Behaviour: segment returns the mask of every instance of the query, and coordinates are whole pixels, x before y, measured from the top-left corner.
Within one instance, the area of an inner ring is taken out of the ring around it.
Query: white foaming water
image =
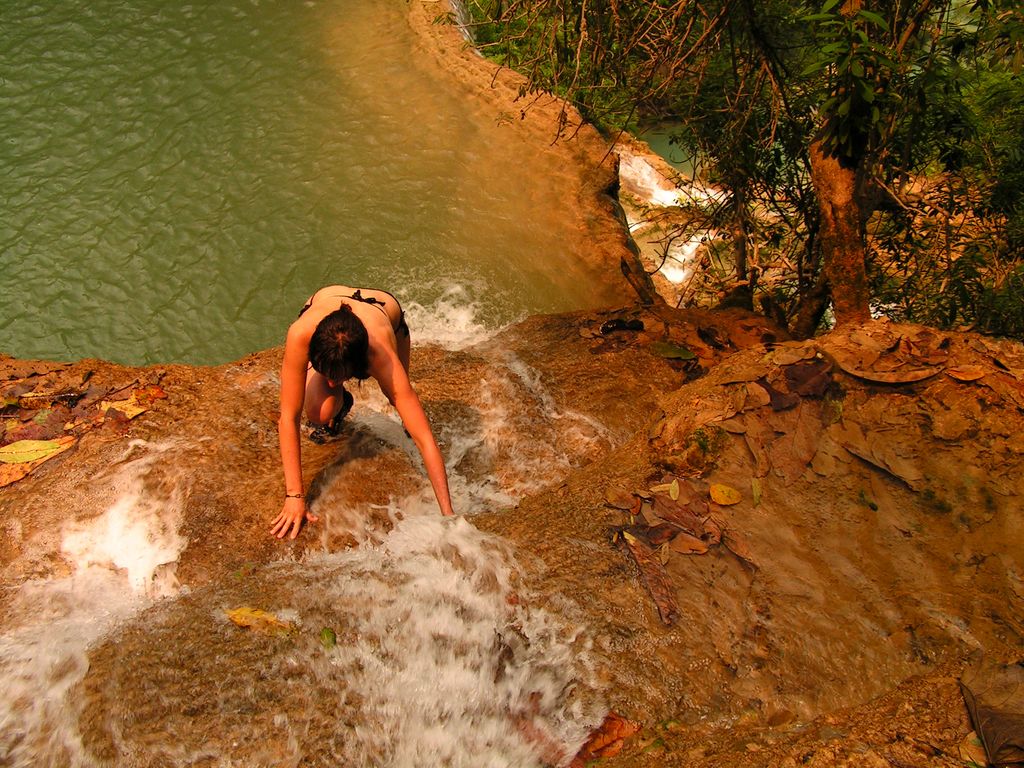
[[[468,293],[464,287],[456,285],[446,289],[442,296],[429,306],[425,306],[415,301],[404,301],[402,305],[413,334],[414,344],[425,343],[432,343],[447,349],[462,349],[484,341],[496,332],[477,322],[477,305],[468,299]]]
[[[531,767],[567,764],[603,714],[588,639],[568,604],[542,610],[518,583],[518,572],[507,545],[461,519],[441,519],[428,484],[382,509],[391,530],[363,521],[359,510],[348,511],[342,494],[323,493],[315,510],[337,520],[351,513],[360,547],[310,556],[297,574],[295,562],[266,565],[294,585],[295,605],[264,606],[301,624],[306,610],[334,614],[340,642],[331,650],[306,656],[287,648],[269,666],[291,669],[339,695],[338,709],[349,707],[356,728],[344,739],[345,765]],[[91,766],[77,728],[84,701],[69,694],[88,672],[88,650],[160,597],[173,597],[177,589],[172,569],[186,540],[177,534],[183,491],[152,470],[185,463],[158,446],[137,444],[106,482],[111,503],[101,516],[66,527],[62,550],[76,570],[71,577],[23,584],[10,611],[20,622],[0,637],[0,764]],[[556,479],[569,467],[562,448],[568,440],[575,449],[606,438],[601,424],[559,408],[535,371],[506,353],[490,367],[472,424],[443,424],[443,440],[456,510],[463,513],[510,506],[522,493]],[[419,454],[377,388],[368,386],[352,416],[373,436],[403,448],[418,467]],[[474,323],[472,307],[458,307],[453,293],[450,305],[409,309],[425,313],[417,322],[426,329],[462,328],[450,337],[461,345],[480,340],[488,333]],[[288,741],[297,765],[310,748],[297,730]],[[183,743],[170,764],[188,764],[192,747]],[[464,460],[477,470],[466,475],[457,470]],[[220,754],[221,764],[232,764],[230,755]]]
[[[80,704],[67,695],[88,670],[87,648],[120,622],[127,619],[151,603],[153,597],[174,591],[173,564],[185,542],[175,531],[181,513],[178,493],[158,502],[142,492],[146,474],[168,448],[134,442],[127,456],[144,447],[148,453],[121,464],[106,482],[115,501],[102,516],[71,525],[65,535],[63,553],[75,569],[70,577],[29,581],[16,592],[11,603],[12,628],[0,635],[0,686],[5,691],[0,701],[0,764],[14,766],[63,765],[88,767],[93,763],[84,758],[77,726]]]
[[[329,666],[319,674],[338,678],[348,697],[356,696],[363,716],[346,748],[351,765],[424,766],[533,766],[566,764],[605,714],[588,682],[594,678],[588,639],[570,619],[529,607],[530,596],[516,590],[517,570],[503,542],[478,531],[464,519],[444,520],[433,511],[418,515],[405,508],[404,517],[380,543],[337,554],[320,554],[307,559],[307,566],[321,572],[332,603],[356,607],[348,617],[354,642],[340,643],[328,653]]]
[[[673,243],[669,246],[665,261],[659,270],[663,276],[673,284],[681,284],[688,281],[698,267],[700,250],[706,241],[714,238],[718,234],[714,229],[704,233],[693,235],[687,240]]]

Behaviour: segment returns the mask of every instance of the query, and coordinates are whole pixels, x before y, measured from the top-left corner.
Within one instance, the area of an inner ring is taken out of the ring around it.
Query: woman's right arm
[[[308,361],[308,331],[299,323],[293,323],[287,335],[281,372],[280,407],[278,427],[280,451],[285,483],[285,498],[282,510],[272,523],[271,534],[279,538],[288,536],[294,540],[307,517],[311,523],[317,520],[315,516],[308,514],[305,501],[301,465],[300,422],[305,394],[306,372]]]

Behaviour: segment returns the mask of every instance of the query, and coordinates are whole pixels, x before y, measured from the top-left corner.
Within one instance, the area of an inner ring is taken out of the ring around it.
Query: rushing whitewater
[[[14,597],[0,642],[0,683],[8,693],[0,707],[0,755],[5,766],[186,765],[205,759],[216,765],[366,765],[533,766],[566,764],[605,713],[587,629],[568,600],[535,608],[509,545],[463,518],[442,519],[426,484],[384,506],[355,503],[347,496],[353,482],[366,484],[356,461],[326,471],[313,506],[322,521],[302,534],[321,542],[303,558],[250,565],[223,582],[185,591],[177,582],[174,565],[187,545],[182,503],[195,479],[188,474],[190,446],[174,441],[158,444],[136,440],[106,477],[94,479],[91,488],[103,508],[89,510],[89,498],[61,534],[61,556],[68,565],[66,576],[25,582]],[[607,438],[599,422],[558,407],[535,372],[509,352],[501,352],[479,386],[479,419],[445,426],[446,451],[456,507],[462,514],[499,508],[563,475],[570,467],[549,433],[576,444],[603,443]],[[417,459],[415,448],[381,394],[370,385],[359,391],[348,432],[350,440],[377,440]],[[477,342],[487,334],[454,299],[435,308],[409,307],[426,337],[443,341],[443,330],[458,324]],[[231,625],[226,612],[242,606],[268,611],[294,629],[281,637]],[[490,474],[459,470],[482,466],[501,468]],[[337,551],[338,540],[359,543]]]

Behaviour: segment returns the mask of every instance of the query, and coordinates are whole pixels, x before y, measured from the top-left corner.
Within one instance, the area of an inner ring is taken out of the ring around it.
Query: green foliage
[[[861,9],[847,16],[837,11],[838,0],[828,0],[820,12],[803,16],[802,21],[814,29],[815,53],[801,74],[805,77],[814,77],[823,83],[828,94],[820,104],[819,111],[823,117],[822,142],[826,150],[844,158],[857,159],[863,154],[882,129],[883,102],[888,96],[886,83],[897,66],[894,60],[896,55],[890,46],[875,37],[890,32],[887,19],[872,11]]]
[[[1024,335],[1020,296],[1024,219],[1024,99],[1019,72],[1024,61],[1024,13],[1014,0],[976,0],[972,6],[948,0],[827,0],[819,7],[779,0],[735,3],[719,0],[470,0],[473,36],[486,54],[527,74],[531,89],[555,91],[576,105],[585,118],[609,129],[668,118],[678,122],[676,141],[694,155],[701,179],[722,194],[692,207],[690,230],[665,237],[689,237],[701,227],[719,232],[706,250],[704,283],[721,293],[738,280],[787,317],[821,318],[824,307],[804,311],[826,296],[817,198],[808,149],[816,142],[856,174],[856,208],[864,224],[875,310],[900,318],[946,326],[969,324],[989,332]]]

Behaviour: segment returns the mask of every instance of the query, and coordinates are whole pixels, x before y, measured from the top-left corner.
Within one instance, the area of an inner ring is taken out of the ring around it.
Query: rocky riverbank
[[[488,496],[457,493],[474,526],[508,540],[522,568],[518,590],[533,610],[575,616],[594,657],[593,696],[643,728],[608,765],[963,765],[958,751],[971,729],[956,682],[972,654],[1009,663],[1021,654],[1021,455],[1017,438],[1024,425],[1024,352],[1018,344],[880,323],[808,342],[788,342],[754,315],[625,310],[532,318],[478,347],[457,352],[421,348],[413,378],[450,456],[460,489],[489,486]],[[210,622],[225,606],[254,603],[278,611],[301,603],[287,585],[267,586],[275,562],[372,544],[394,524],[393,501],[414,496],[423,483],[409,450],[371,395],[339,443],[305,446],[308,482],[324,520],[291,543],[270,539],[266,527],[281,502],[274,429],[278,349],[213,369],[168,366],[133,370],[90,360],[68,365],[5,360],[0,366],[7,429],[18,425],[39,440],[72,434],[76,443],[1,491],[5,546],[0,552],[7,633],[31,620],[18,609],[29,586],[66,578],[83,565],[70,544],[75,531],[110,523],[111,504],[124,497],[124,467],[138,466],[132,515],[155,505],[175,513],[156,533],[182,539],[166,563],[143,574],[169,595],[90,648],[83,684],[90,693],[78,720],[87,753],[134,765],[163,765],[167,748],[146,747],[198,685],[225,692],[245,680],[245,640],[221,666],[192,666],[189,636],[217,653]],[[234,737],[209,725],[200,737],[250,764],[267,764],[265,755],[218,740]],[[139,710],[153,664],[178,670],[160,683],[161,702]],[[277,711],[240,691],[255,728],[270,727]],[[325,720],[287,749],[308,756],[332,726]],[[106,566],[131,575],[133,564],[110,555]],[[201,738],[181,724],[178,739]],[[621,327],[630,320],[642,322],[642,332]]]
[[[267,535],[283,496],[275,433],[279,348],[211,369],[172,365],[130,369],[90,359],[68,364],[0,359],[5,446],[29,439],[46,446],[1,464],[0,667],[8,696],[0,710],[0,763],[16,765],[219,765],[436,764],[438,752],[398,758],[407,733],[382,743],[377,736],[440,695],[448,678],[471,677],[473,725],[464,728],[451,700],[435,704],[436,749],[476,743],[499,721],[503,743],[526,743],[530,756],[512,764],[567,764],[598,713],[611,709],[639,727],[596,764],[612,766],[965,766],[971,728],[957,680],[976,663],[1010,663],[1024,656],[1022,541],[1024,354],[1021,344],[880,322],[797,343],[749,313],[646,309],[624,301],[617,309],[530,318],[469,349],[415,348],[412,377],[449,460],[461,522],[434,519],[414,450],[372,384],[363,388],[341,440],[303,447],[307,485],[321,520],[292,543]],[[409,14],[423,41],[486,107],[510,113],[494,130],[532,147],[551,129],[538,107],[515,119],[519,82],[463,48],[454,29],[431,24],[437,5],[412,2]],[[562,153],[580,192],[566,207],[595,238],[595,267],[616,274],[629,249],[616,217],[612,168],[597,160],[600,138],[583,130],[577,143],[537,149]],[[398,714],[364,678],[424,695]],[[224,616],[240,606],[269,613],[263,624],[241,630]],[[454,605],[452,623],[428,624],[416,645],[393,645]],[[405,654],[429,657],[436,674],[405,670]],[[404,572],[398,566],[430,555],[424,570]],[[507,551],[518,566],[487,570]],[[465,753],[450,764],[479,765]]]

